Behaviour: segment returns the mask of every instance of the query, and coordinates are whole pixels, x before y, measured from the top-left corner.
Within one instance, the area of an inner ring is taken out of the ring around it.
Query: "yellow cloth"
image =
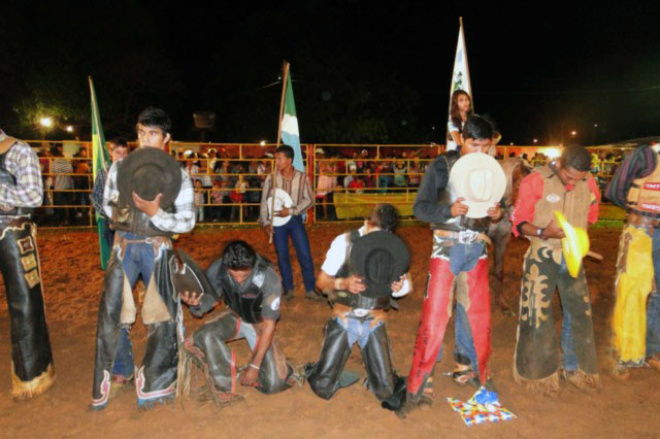
[[[619,251],[618,274],[616,284],[616,300],[612,322],[614,334],[614,347],[618,353],[620,361],[625,362],[631,361],[636,362],[643,361],[645,357],[646,343],[646,311],[647,297],[652,292],[654,271],[652,255],[652,239],[644,229],[639,229],[632,226],[626,226],[622,234]]]

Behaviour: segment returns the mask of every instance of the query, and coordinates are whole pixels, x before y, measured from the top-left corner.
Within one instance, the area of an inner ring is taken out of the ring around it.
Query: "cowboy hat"
[[[566,262],[569,274],[575,279],[578,275],[583,259],[589,252],[590,244],[587,232],[581,228],[572,226],[560,211],[553,211],[559,225],[564,231],[565,237],[561,239],[563,256]]]
[[[469,153],[458,159],[451,169],[449,180],[451,186],[455,189],[457,196],[464,198],[463,204],[467,205],[469,208],[466,214],[467,218],[480,218],[488,216],[487,210],[501,201],[506,189],[506,177],[499,163],[492,157],[483,153]]]
[[[395,234],[383,231],[374,231],[359,238],[352,244],[349,261],[350,272],[361,277],[366,287],[365,291],[361,294],[366,297],[375,298],[383,297],[392,293],[391,284],[408,271],[410,260],[410,255],[407,247],[403,241]]]
[[[141,198],[148,201],[154,200],[158,194],[162,193],[160,208],[166,209],[172,206],[180,190],[182,181],[182,171],[175,159],[165,152],[157,148],[149,147],[143,147],[131,153],[117,165],[118,167],[117,181],[119,193],[119,204],[134,206],[132,195],[133,191]]]
[[[179,293],[187,292],[194,297],[200,298],[207,293],[214,294],[212,285],[204,272],[192,258],[180,248],[175,256],[173,253],[168,262],[170,267],[170,278],[176,292]]]
[[[284,190],[280,188],[275,188],[275,194],[274,211],[277,212],[285,208],[291,208],[293,205],[293,201],[288,193]],[[291,215],[285,217],[273,216],[272,211],[273,205],[272,196],[268,198],[267,203],[268,208],[270,217],[273,218],[272,224],[276,227],[284,225],[291,219]]]

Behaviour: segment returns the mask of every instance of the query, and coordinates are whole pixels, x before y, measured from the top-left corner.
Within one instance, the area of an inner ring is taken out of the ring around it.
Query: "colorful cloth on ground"
[[[471,399],[465,402],[452,398],[447,398],[448,402],[454,411],[458,413],[467,426],[471,426],[489,422],[495,422],[511,420],[516,418],[517,416],[507,409],[501,406],[496,393],[487,391],[483,386],[475,394]]]

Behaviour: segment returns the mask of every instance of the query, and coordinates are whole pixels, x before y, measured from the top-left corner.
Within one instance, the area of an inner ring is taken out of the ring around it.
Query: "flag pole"
[[[474,99],[473,92],[471,84],[471,79],[469,65],[469,61],[467,55],[467,43],[466,43],[464,30],[462,17],[459,18],[460,24],[460,30],[465,50],[465,63],[467,75],[468,81],[469,79],[470,97],[473,110],[475,106],[474,103]]]
[[[285,100],[286,88],[288,80],[289,68],[289,63],[285,60],[283,62],[282,89],[278,125],[277,135],[276,150],[281,145],[281,128],[284,108]],[[276,180],[276,170],[275,161],[273,161],[271,173],[271,191],[272,195],[271,200],[271,225],[269,233],[269,243],[272,243],[273,239],[274,215]]]

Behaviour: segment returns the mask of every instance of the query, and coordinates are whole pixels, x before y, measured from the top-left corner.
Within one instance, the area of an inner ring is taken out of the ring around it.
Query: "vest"
[[[650,216],[657,216],[660,212],[660,159],[656,162],[656,166],[652,173],[646,177],[633,180],[632,184],[628,191],[627,198],[627,207],[631,210],[643,215]]]
[[[339,290],[335,292],[333,302],[339,303],[355,309],[365,309],[369,310],[376,309],[389,309],[391,305],[391,300],[390,293],[380,297],[375,298],[367,297],[361,294],[353,294],[345,290]],[[343,266],[337,271],[336,278],[344,278],[350,276],[350,269],[349,265],[350,253],[352,245],[360,236],[359,231],[356,230],[346,233],[347,247],[346,257]]]
[[[122,206],[112,205],[112,225],[114,229],[128,232],[136,235],[149,236],[172,236],[173,233],[160,230],[151,223],[150,217],[143,212],[131,206]],[[174,205],[164,210],[168,213],[174,213],[176,210]],[[123,162],[118,162],[117,167],[122,166]]]
[[[240,285],[235,282],[229,273],[227,269],[220,270],[220,283],[225,302],[229,308],[237,314],[248,323],[257,323],[263,321],[261,307],[263,299],[263,287],[265,280],[266,272],[272,264],[257,254],[257,261],[249,277]]]
[[[10,146],[4,153],[0,154],[0,185],[6,185],[16,187],[16,178],[8,170],[6,166],[6,156],[13,146]],[[0,205],[0,216],[21,216],[30,215],[34,210],[34,208],[12,206],[10,205]]]
[[[431,229],[435,230],[439,229],[443,230],[456,231],[471,230],[481,232],[486,232],[490,224],[490,217],[478,218],[469,218],[465,216],[460,216],[452,219],[445,223],[431,223]],[[448,182],[444,189],[438,190],[437,199],[438,204],[450,205],[454,203],[458,197],[457,196],[456,190],[450,182],[448,177]],[[444,159],[447,165],[447,176],[449,177],[451,170],[456,162],[460,157],[459,151],[450,151],[442,155],[438,159]]]
[[[536,203],[533,224],[543,228],[555,219],[554,212],[556,210],[564,214],[569,223],[575,227],[579,227],[586,230],[588,226],[588,215],[592,195],[586,179],[577,182],[572,190],[567,191],[564,184],[552,168],[548,165],[532,170],[541,174],[544,183],[542,196]],[[535,236],[526,236],[529,240],[542,246],[549,246],[561,248],[561,240],[553,238],[544,240]]]

